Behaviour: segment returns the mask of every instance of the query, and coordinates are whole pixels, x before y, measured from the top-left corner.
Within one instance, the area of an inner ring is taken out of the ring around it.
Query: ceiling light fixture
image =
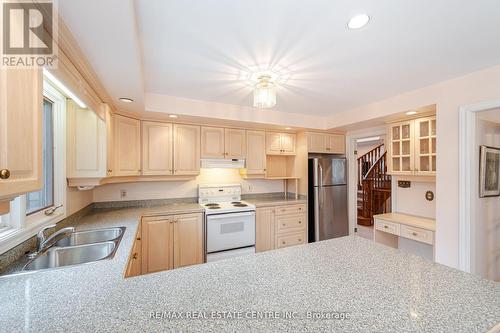
[[[405,115],[414,115],[418,113],[415,111],[409,111],[405,113],[407,114]]]
[[[286,127],[285,130],[291,130],[293,128],[289,127]]]
[[[254,99],[253,106],[257,108],[273,108],[276,104],[276,88],[275,84],[272,80],[271,75],[267,74],[263,74],[257,78],[257,82],[254,87]]]
[[[171,114],[170,116],[169,114],[169,118],[178,118],[178,116],[176,115]]]
[[[130,98],[122,97],[120,98],[119,99],[119,100],[126,103],[130,103],[134,102],[134,100]]]
[[[371,19],[369,15],[365,14],[361,14],[353,17],[348,21],[347,26],[350,29],[359,29],[365,26],[370,20]]]

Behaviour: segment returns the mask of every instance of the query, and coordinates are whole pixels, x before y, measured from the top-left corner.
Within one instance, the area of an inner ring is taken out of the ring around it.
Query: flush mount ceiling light
[[[357,15],[351,18],[347,24],[347,27],[350,29],[359,29],[365,26],[370,20],[370,16],[366,14],[359,14],[361,15]]]
[[[121,101],[127,103],[132,103],[134,100],[130,98],[122,97],[118,99]]]
[[[171,114],[171,115],[168,116],[171,118],[178,118],[178,116],[176,115]]]
[[[257,82],[254,87],[254,99],[253,106],[257,108],[273,108],[276,104],[276,88],[275,84],[272,80],[271,75],[267,74],[263,74],[257,78]]]
[[[414,115],[418,113],[415,111],[409,111],[405,113],[407,114],[405,115]]]

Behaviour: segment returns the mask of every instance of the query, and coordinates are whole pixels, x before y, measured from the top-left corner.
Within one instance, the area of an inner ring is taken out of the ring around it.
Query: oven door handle
[[[209,215],[207,216],[207,220],[217,220],[228,219],[236,217],[248,217],[255,216],[255,212],[245,212],[241,213],[237,213],[219,214]]]

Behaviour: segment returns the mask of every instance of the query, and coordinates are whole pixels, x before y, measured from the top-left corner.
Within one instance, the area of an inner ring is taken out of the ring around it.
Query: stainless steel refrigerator
[[[325,155],[320,156],[310,156],[308,161],[309,183],[308,207],[309,217],[309,242],[312,242],[345,236],[349,233],[348,221],[347,186],[347,162],[345,156]]]

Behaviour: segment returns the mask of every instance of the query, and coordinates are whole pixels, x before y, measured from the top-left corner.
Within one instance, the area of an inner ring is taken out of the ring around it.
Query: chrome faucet
[[[52,245],[54,239],[59,236],[63,234],[69,234],[75,232],[75,228],[73,227],[69,227],[63,228],[55,232],[47,238],[45,236],[45,232],[49,229],[54,228],[57,226],[55,224],[44,227],[37,234],[37,250],[33,253],[28,256],[30,257],[34,257],[39,253],[43,251]]]

